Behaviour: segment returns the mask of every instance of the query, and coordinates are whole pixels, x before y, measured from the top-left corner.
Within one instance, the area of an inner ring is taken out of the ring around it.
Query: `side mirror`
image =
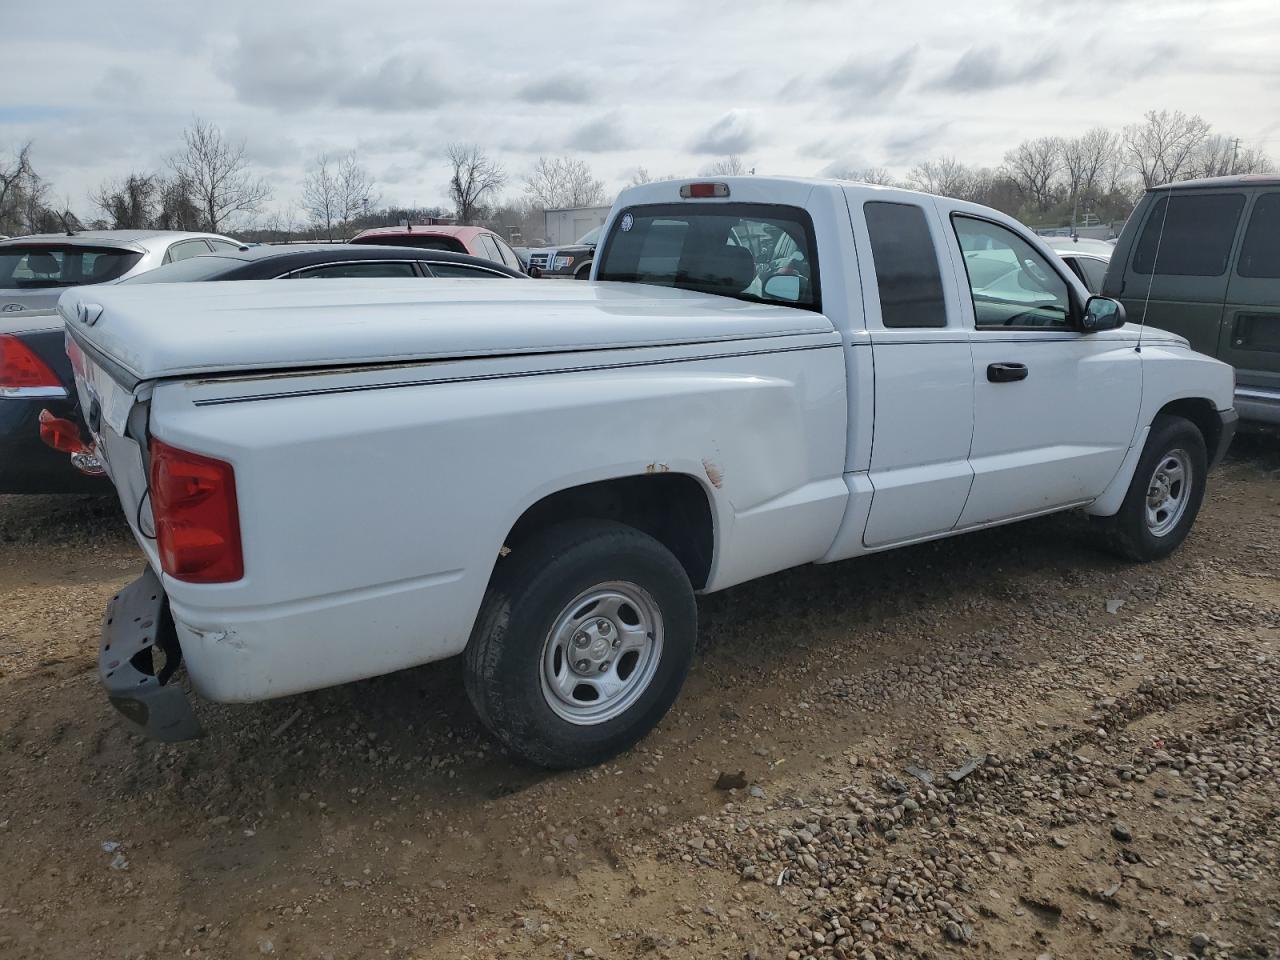
[[[793,274],[786,275],[780,274],[769,278],[764,285],[764,294],[777,300],[792,301],[798,301],[800,297],[800,276]]]
[[[1126,323],[1126,312],[1122,303],[1111,298],[1092,295],[1087,302],[1079,324],[1080,330],[1085,333],[1092,333],[1119,328]]]

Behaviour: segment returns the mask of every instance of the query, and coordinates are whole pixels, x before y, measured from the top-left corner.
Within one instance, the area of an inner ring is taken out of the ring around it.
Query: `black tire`
[[[466,691],[482,722],[512,753],[535,764],[556,770],[596,765],[632,747],[660,721],[677,698],[692,662],[697,626],[693,590],[684,568],[660,542],[636,529],[613,522],[592,520],[563,523],[517,545],[511,554],[499,562],[464,654]],[[662,643],[651,678],[621,715],[588,725],[569,721],[558,715],[547,700],[555,695],[544,691],[544,658],[553,627],[585,591],[615,581],[639,586],[660,612]]]
[[[1195,521],[1205,493],[1208,464],[1204,438],[1196,426],[1182,417],[1163,414],[1156,416],[1121,509],[1113,516],[1099,520],[1109,549],[1130,560],[1144,562],[1161,559],[1172,553],[1185,539]],[[1185,453],[1191,479],[1186,487],[1187,502],[1175,524],[1158,535],[1153,532],[1147,516],[1148,497],[1158,467],[1179,452]]]
[[[584,281],[590,279],[591,269],[591,262],[589,261],[578,269],[574,275],[574,279]]]

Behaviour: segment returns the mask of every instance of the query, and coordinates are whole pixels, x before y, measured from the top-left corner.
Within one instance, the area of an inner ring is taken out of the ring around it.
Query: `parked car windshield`
[[[173,262],[124,280],[121,284],[190,282],[207,280],[220,275],[235,267],[244,266],[244,261],[238,259],[214,255],[202,255]]]
[[[808,214],[798,208],[761,204],[703,204],[644,205],[627,209],[613,221],[596,279],[645,283],[711,293],[749,301],[782,304],[816,310],[820,310],[818,268],[812,224]]]
[[[597,244],[602,227],[599,226],[589,231],[576,241],[578,245],[582,245],[593,246]]]
[[[105,282],[119,278],[141,259],[142,253],[116,248],[97,248],[87,246],[46,244],[18,245],[0,246],[0,287],[26,289],[72,286]]]

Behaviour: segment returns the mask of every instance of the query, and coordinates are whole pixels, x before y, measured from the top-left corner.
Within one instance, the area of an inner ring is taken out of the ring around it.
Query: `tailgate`
[[[114,377],[68,333],[66,344],[72,367],[79,404],[86,424],[95,442],[97,454],[116,489],[126,517],[135,536],[154,566],[157,560],[148,490],[147,467],[144,446],[147,404]],[[142,391],[146,385],[138,385],[137,391]]]

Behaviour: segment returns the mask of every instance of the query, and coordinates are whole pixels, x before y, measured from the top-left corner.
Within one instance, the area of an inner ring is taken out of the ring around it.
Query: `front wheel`
[[[1117,515],[1100,520],[1114,551],[1131,560],[1150,561],[1168,556],[1183,542],[1195,521],[1205,493],[1208,464],[1203,436],[1194,424],[1184,418],[1162,414],[1155,418],[1126,497]]]
[[[570,768],[598,764],[629,748],[657,724],[676,699],[692,660],[696,630],[696,611],[692,588],[683,567],[661,543],[634,528],[606,521],[581,521],[561,525],[516,546],[496,571],[465,653],[467,693],[485,726],[513,753],[544,767]]]

